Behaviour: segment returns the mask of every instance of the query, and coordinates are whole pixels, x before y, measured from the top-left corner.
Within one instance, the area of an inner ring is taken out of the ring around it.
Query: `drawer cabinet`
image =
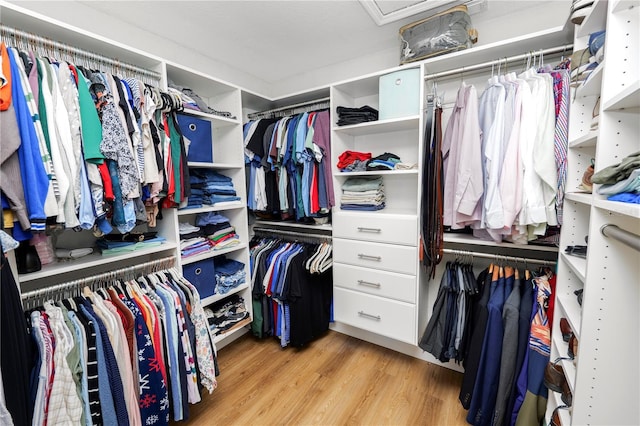
[[[413,246],[417,246],[417,237],[418,233],[417,224],[417,217],[404,215],[386,215],[383,217],[379,216],[354,213],[339,213],[335,216],[340,216],[337,221],[334,217],[333,230],[333,236],[339,238],[395,244]]]
[[[415,305],[379,297],[334,286],[334,317],[336,321],[367,330],[377,334],[412,344],[416,344]]]
[[[367,268],[371,268],[412,275],[416,274],[416,260],[417,255],[415,247],[400,246],[394,245],[348,240],[338,238],[334,238],[333,242],[334,248],[334,261],[338,263],[345,263],[351,265]]]
[[[412,303],[416,303],[416,277],[411,275],[402,274],[377,270],[338,263],[334,263],[334,270],[336,278],[333,285],[365,293]]]

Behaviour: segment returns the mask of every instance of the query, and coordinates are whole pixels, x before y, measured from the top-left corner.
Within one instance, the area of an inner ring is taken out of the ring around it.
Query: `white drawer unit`
[[[334,285],[352,290],[411,303],[415,303],[416,299],[416,276],[359,267],[337,263],[334,263],[333,267],[336,279]]]
[[[415,305],[379,297],[338,287],[334,287],[334,317],[337,321],[381,335],[412,344],[416,344]]]
[[[416,275],[416,261],[417,255],[415,247],[400,246],[394,245],[348,240],[337,238],[333,238],[334,261],[338,263],[344,263],[352,265],[412,275]]]
[[[413,246],[417,246],[417,237],[418,233],[417,222],[417,217],[408,215],[385,215],[376,216],[369,214],[347,213],[341,212],[334,215],[340,217],[334,218],[333,225],[333,236],[339,238],[351,239]]]

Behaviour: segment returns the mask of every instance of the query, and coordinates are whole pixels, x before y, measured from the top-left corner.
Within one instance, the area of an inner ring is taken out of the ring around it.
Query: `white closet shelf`
[[[597,139],[598,135],[598,130],[593,130],[569,142],[568,146],[571,148],[579,148],[592,147],[596,146]]]
[[[612,13],[616,14],[625,11],[629,10],[633,7],[637,7],[637,1],[635,0],[631,1],[627,0],[610,0],[613,4],[612,9]]]
[[[166,251],[172,251],[176,249],[177,245],[176,243],[165,242],[159,246],[141,249],[126,253],[111,255],[102,255],[99,250],[91,254],[75,260],[58,262],[43,266],[41,270],[33,273],[19,275],[19,282],[23,283],[50,277],[56,275],[87,269],[102,265],[109,264],[117,265],[120,260],[135,258]]]
[[[334,207],[333,216],[338,215],[342,216],[367,214],[385,216],[389,215],[390,216],[395,215],[408,216],[413,218],[417,216],[416,210],[411,209],[407,209],[388,207],[383,208],[385,209],[374,211],[361,211],[345,210],[341,210],[339,205]]]
[[[620,214],[632,217],[640,220],[640,205],[637,204],[627,203],[616,201],[611,201],[604,199],[594,199],[593,204],[596,207],[602,209],[607,210],[611,212]]]
[[[606,24],[607,6],[607,0],[597,0],[593,2],[590,14],[585,18],[581,25],[577,27],[577,36],[582,37],[587,36],[592,33],[605,29]]]
[[[228,126],[232,126],[240,124],[240,121],[237,119],[230,118],[207,113],[200,111],[193,110],[184,108],[186,109],[178,113],[182,114],[187,115],[204,119],[213,122],[214,126],[219,127]]]
[[[571,201],[573,201],[587,205],[591,205],[592,203],[593,198],[591,193],[577,192],[568,192],[566,193],[565,194],[565,199]]]
[[[373,121],[351,125],[341,126],[334,126],[332,130],[338,133],[342,133],[354,136],[358,136],[369,135],[392,132],[407,130],[418,130],[419,118],[420,118],[419,114],[414,116],[374,121]]]
[[[557,306],[559,305],[564,312],[569,324],[575,335],[580,341],[580,327],[581,311],[581,307],[578,303],[577,298],[574,294],[568,295],[562,294],[558,294],[556,297]]]
[[[553,361],[556,357],[568,357],[568,343],[563,340],[562,333],[558,331],[558,332],[552,334],[552,338],[555,350],[552,354],[551,360]]]
[[[546,252],[557,252],[559,248],[551,246],[546,246],[530,244],[517,244],[506,242],[497,242],[479,239],[468,234],[444,233],[444,243],[451,243],[464,244],[505,248],[521,249],[524,250]]]
[[[576,393],[575,392],[576,372],[576,368],[573,362],[574,361],[570,359],[567,359],[560,361],[563,370],[568,383],[572,394]],[[568,354],[560,354],[565,358]]]
[[[341,177],[364,176],[390,175],[418,175],[418,169],[411,169],[409,170],[395,170],[373,171],[351,172],[334,172],[334,176]]]
[[[249,284],[246,282],[234,288],[228,292],[224,294],[215,294],[201,299],[201,305],[206,306],[210,305],[220,300],[225,299],[231,296],[244,290],[249,288]]]
[[[259,226],[270,226],[276,228],[298,228],[310,230],[332,231],[332,223],[322,224],[317,225],[315,224],[306,224],[291,222],[272,221],[259,219],[254,222],[254,225]]]
[[[603,72],[605,64],[605,61],[603,61],[590,73],[585,81],[576,90],[577,96],[582,97],[595,96],[600,95],[602,82]]]
[[[640,81],[636,80],[636,81],[622,89],[621,91],[614,95],[604,103],[603,109],[606,111],[611,111],[623,109],[640,108]]]
[[[587,263],[585,258],[574,256],[569,255],[561,251],[560,256],[570,268],[583,283],[585,282]]]
[[[226,163],[222,163],[194,162],[188,162],[188,167],[195,168],[199,168],[216,169],[220,170],[231,169],[239,169],[244,167],[237,164]]]
[[[182,257],[181,260],[182,265],[185,265],[197,262],[203,260],[238,251],[245,249],[248,245],[245,243],[241,243],[235,246],[220,250],[210,250],[206,252],[196,255],[188,257]]]
[[[204,206],[199,208],[195,208],[179,209],[177,214],[180,216],[219,211],[231,210],[243,208],[246,206],[240,201],[235,202],[228,202],[211,205]]]
[[[247,325],[251,324],[252,320],[250,317],[246,319],[241,321],[233,326],[229,329],[218,335],[214,339],[214,343],[217,345],[223,340],[229,337],[237,332]]]

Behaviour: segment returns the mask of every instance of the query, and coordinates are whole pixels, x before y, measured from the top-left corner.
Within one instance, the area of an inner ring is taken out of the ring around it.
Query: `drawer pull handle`
[[[358,313],[360,316],[376,320],[381,320],[381,316],[379,315],[374,315],[367,313],[363,311],[359,311]]]
[[[358,284],[372,287],[379,288],[381,287],[381,284],[379,283],[370,282],[362,280],[358,280]]]
[[[377,233],[381,233],[381,229],[379,228],[357,227],[359,228],[357,228],[359,232],[364,232]]]
[[[381,256],[375,256],[363,254],[358,254],[358,258],[365,260],[381,261]]]

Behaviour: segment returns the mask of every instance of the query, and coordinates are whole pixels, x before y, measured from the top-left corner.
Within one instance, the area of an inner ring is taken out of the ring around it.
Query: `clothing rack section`
[[[315,100],[294,104],[282,107],[248,114],[249,120],[254,120],[262,118],[273,118],[299,114],[305,112],[315,111],[330,108],[330,98],[321,98]]]
[[[556,264],[556,260],[549,260],[530,258],[510,256],[499,254],[492,254],[484,252],[479,252],[445,248],[442,253],[465,257],[470,257],[472,261],[475,258],[489,259],[498,262],[505,261],[510,262],[514,262],[517,264],[521,262],[525,264],[532,264],[550,266]]]
[[[546,55],[553,55],[571,53],[573,48],[573,44],[568,44],[566,45],[532,51],[518,55],[497,59],[476,64],[436,73],[427,73],[424,78],[426,80],[436,80],[451,76],[473,72],[482,70],[491,69],[501,65],[505,65],[516,62],[525,61],[532,61],[537,57],[542,59]]]
[[[600,231],[603,235],[621,242],[626,245],[636,250],[636,251],[640,251],[640,236],[631,232],[625,230],[615,225],[610,224],[606,224],[601,227]]]
[[[545,370],[550,358],[551,327],[554,308],[555,275],[549,267],[522,271],[515,265],[506,264],[500,258],[478,273],[474,272],[472,260],[462,258],[446,263],[430,319],[419,342],[419,347],[428,352],[441,362],[455,361],[465,366],[459,397],[460,403],[468,412],[466,419],[469,424],[480,425],[541,424],[542,416],[533,407],[545,405],[548,391],[543,381],[546,377]]]
[[[319,241],[331,242],[332,236],[326,234],[314,233],[303,231],[291,231],[279,229],[260,227],[255,227],[254,225],[253,230],[256,236],[261,236],[265,237],[272,236],[281,236],[286,239],[290,239],[309,242]]]
[[[248,178],[248,195],[247,206],[259,219],[281,221],[294,220],[299,223],[308,223],[328,220],[331,209],[335,204],[331,166],[331,132],[330,113],[328,109],[319,110],[312,108],[318,104],[310,104],[305,110],[294,115],[286,115],[280,118],[260,118],[246,122],[243,126],[245,161]]]
[[[332,275],[332,246],[329,236],[317,234],[298,234],[293,232],[265,229],[258,229],[250,244],[251,261],[252,269],[251,273],[254,319],[251,325],[252,332],[257,338],[276,337],[283,348],[289,346],[298,347],[305,346],[328,330],[331,318],[333,286]]]
[[[18,293],[9,291],[17,286],[11,273],[5,274],[3,255],[2,291],[2,324],[9,324],[14,333],[7,333],[4,325],[0,343],[3,383],[19,390],[20,394],[7,399],[7,407],[16,424],[71,424],[168,425],[170,421],[188,420],[190,405],[201,401],[203,391],[213,392],[217,386],[218,372],[214,337],[209,333],[207,321],[198,290],[173,267],[176,257],[165,258],[95,276],[23,295],[23,301],[40,302],[24,311]],[[89,284],[77,292],[81,284]],[[11,361],[11,357],[24,359]]]
[[[172,256],[142,263],[134,266],[118,269],[104,273],[43,288],[23,293],[21,295],[22,300],[28,304],[31,300],[54,295],[62,292],[67,294],[78,295],[84,285],[88,285],[93,289],[101,285],[108,284],[113,281],[134,279],[142,275],[147,275],[160,270],[169,269],[175,265],[176,258]]]
[[[158,86],[161,80],[161,75],[157,72],[91,52],[35,34],[1,24],[0,25],[0,38],[8,44],[26,50],[35,50],[41,56],[47,56],[53,58],[62,59],[68,62],[80,65],[85,64],[92,69],[102,69],[113,74],[119,74],[124,71],[140,78],[143,82]]]

